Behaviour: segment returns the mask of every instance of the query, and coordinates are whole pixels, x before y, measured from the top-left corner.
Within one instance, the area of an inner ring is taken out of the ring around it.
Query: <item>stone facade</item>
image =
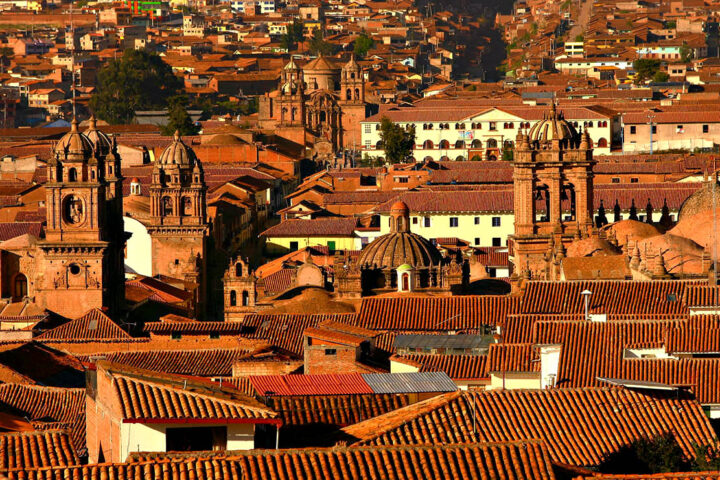
[[[122,308],[124,300],[124,284],[123,251],[126,238],[123,227],[120,161],[114,142],[97,130],[93,119],[88,132],[80,133],[75,119],[70,132],[60,140],[48,165],[48,180],[45,185],[47,214],[46,238],[37,245],[33,272],[21,273],[34,278],[33,285],[35,302],[41,307],[69,317],[78,317],[91,308],[108,307],[112,313]]]
[[[574,241],[594,235],[593,220],[593,153],[588,133],[580,134],[558,113],[553,104],[552,110],[528,132],[518,134],[513,165],[515,230],[509,240],[515,278],[554,280],[557,276],[557,266],[564,256],[566,247]],[[563,216],[563,211],[570,211],[569,215]]]
[[[260,128],[267,130],[275,130],[276,134],[300,144],[313,144],[312,156],[317,160],[330,161],[342,147],[360,146],[359,123],[367,117],[368,105],[365,100],[365,82],[362,70],[353,58],[341,68],[330,59],[321,56],[300,68],[293,59],[282,69],[279,90],[260,98],[258,119]]]

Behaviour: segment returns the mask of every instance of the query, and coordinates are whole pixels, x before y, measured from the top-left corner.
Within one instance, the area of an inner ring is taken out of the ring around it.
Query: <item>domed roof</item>
[[[662,232],[654,225],[634,220],[626,219],[610,224],[603,229],[608,232],[612,231],[614,234],[619,246],[624,246],[627,241],[635,241],[655,236],[661,235]]]
[[[543,119],[535,124],[529,131],[529,138],[530,142],[537,141],[541,143],[549,142],[553,140],[571,140],[577,137],[577,133],[573,126],[565,120],[562,112],[557,112],[554,102],[550,112],[544,114]]]
[[[358,71],[360,68],[356,61],[354,53],[351,56],[350,60],[343,66],[343,70],[350,71]]]
[[[416,268],[420,268],[441,265],[442,257],[437,248],[424,238],[416,234],[395,232],[378,237],[363,249],[358,260],[359,266],[376,266],[382,269],[394,269],[406,264]]]
[[[399,214],[409,214],[409,208],[407,204],[405,202],[401,201],[397,201],[392,205],[390,211],[392,215],[394,213]]]
[[[678,221],[688,218],[694,215],[713,208],[713,190],[715,193],[715,197],[716,207],[720,206],[720,187],[715,181],[705,182],[702,188],[699,189],[684,201],[680,209],[678,217]]]
[[[606,240],[594,235],[587,238],[576,240],[567,246],[567,257],[580,257],[603,256],[609,256],[621,253],[619,249]]]
[[[100,154],[105,155],[109,154],[112,149],[112,142],[106,134],[97,129],[97,122],[95,117],[93,114],[90,119],[88,130],[84,134],[98,150]]]
[[[131,183],[140,183],[139,179],[137,177],[133,177],[130,182]]]
[[[328,71],[338,70],[338,68],[334,65],[326,58],[321,55],[315,59],[306,64],[303,69],[305,73],[311,72]]]
[[[230,145],[243,144],[244,142],[236,136],[228,133],[224,133],[222,134],[218,134],[213,136],[205,145]]]
[[[289,63],[285,65],[284,70],[298,70],[299,68],[295,62],[293,58],[291,58]]]
[[[77,156],[87,158],[91,156],[93,151],[93,144],[87,136],[79,131],[78,126],[78,122],[76,118],[73,118],[71,125],[71,130],[60,139],[55,148],[55,153],[64,156]]]
[[[176,165],[180,167],[193,167],[197,159],[193,150],[184,144],[180,136],[178,131],[175,131],[173,142],[165,149],[156,162],[159,165]]]
[[[364,248],[358,260],[359,265],[384,269],[394,269],[406,264],[414,268],[421,268],[440,265],[442,261],[442,256],[435,246],[422,236],[410,232],[409,219],[409,208],[403,201],[397,201],[390,208],[390,233],[379,237]]]

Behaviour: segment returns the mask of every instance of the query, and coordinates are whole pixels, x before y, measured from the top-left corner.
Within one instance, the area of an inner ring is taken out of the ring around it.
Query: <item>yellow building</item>
[[[310,246],[327,246],[330,251],[339,250],[357,250],[361,248],[361,239],[356,233],[356,219],[343,217],[334,218],[318,218],[310,220],[300,219],[294,219],[286,220],[268,229],[260,235],[266,239],[266,252],[271,255],[279,255]]]
[[[478,247],[505,246],[508,238],[514,231],[513,197],[511,191],[503,192],[478,190],[474,191],[426,191],[408,192],[380,206],[376,211],[380,217],[380,236],[390,232],[390,205],[399,200],[405,202],[410,210],[410,231],[436,243],[441,239],[455,238],[466,241],[469,245]]]

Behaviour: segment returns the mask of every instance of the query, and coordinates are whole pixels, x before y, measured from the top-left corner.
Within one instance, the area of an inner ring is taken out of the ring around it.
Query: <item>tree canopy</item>
[[[403,128],[386,117],[381,118],[380,132],[380,136],[386,159],[389,163],[394,164],[403,162],[411,156],[415,141],[415,127]]]
[[[97,117],[111,124],[129,123],[134,119],[136,110],[165,109],[168,105],[168,100],[182,91],[182,81],[174,75],[171,67],[156,54],[143,50],[127,49],[119,59],[112,59],[99,71],[96,90],[90,101],[90,106]]]
[[[684,457],[683,451],[672,433],[667,433],[651,438],[642,438],[622,447],[606,457],[598,469],[601,473],[648,474],[687,471],[690,466]]]
[[[294,19],[292,23],[286,27],[287,31],[280,39],[281,47],[285,49],[289,52],[295,49],[298,42],[302,42],[304,38],[304,26],[303,22],[299,21],[298,19]]]
[[[315,28],[313,32],[312,36],[309,42],[309,52],[314,55],[324,55],[329,56],[334,54],[336,49],[335,45],[326,41],[324,38],[324,34],[320,28]]]
[[[176,131],[181,135],[195,135],[199,132],[199,128],[195,125],[187,111],[188,101],[187,97],[183,96],[177,96],[170,99],[168,113],[168,123],[162,129],[163,135],[172,135]]]
[[[636,83],[640,83],[646,80],[653,78],[655,74],[659,71],[660,67],[660,61],[655,59],[638,59],[633,62],[633,68],[636,73]]]
[[[354,45],[354,52],[357,57],[361,59],[365,57],[370,49],[374,48],[375,42],[373,39],[363,32],[356,39]]]

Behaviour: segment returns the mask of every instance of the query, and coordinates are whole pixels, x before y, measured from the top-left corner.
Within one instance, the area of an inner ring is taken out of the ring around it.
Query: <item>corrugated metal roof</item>
[[[439,348],[462,349],[487,349],[492,340],[492,336],[482,335],[434,335],[412,334],[402,334],[395,337],[394,344],[395,348],[424,348],[428,349]]]
[[[420,372],[416,373],[373,374],[361,374],[374,393],[379,394],[404,393],[416,393],[449,392],[456,391],[457,387],[447,374],[443,372]]]

